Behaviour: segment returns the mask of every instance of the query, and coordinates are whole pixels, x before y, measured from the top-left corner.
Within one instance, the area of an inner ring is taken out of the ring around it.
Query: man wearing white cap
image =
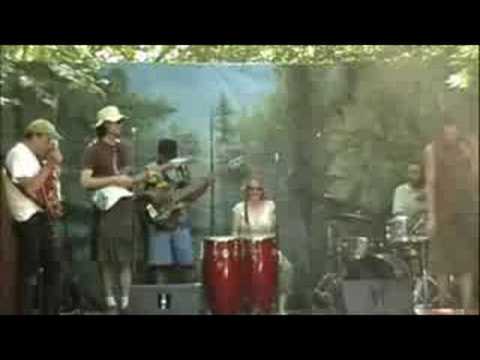
[[[132,268],[136,253],[136,243],[140,229],[134,202],[132,196],[124,196],[109,209],[95,207],[94,246],[94,257],[98,264],[105,294],[106,307],[110,310],[114,310],[118,303],[114,293],[114,281],[119,279],[121,291],[120,307],[123,311],[128,307],[130,287],[132,280]],[[87,146],[84,155],[81,176],[81,185],[88,190],[99,190],[109,187],[128,194],[134,184],[134,180],[127,174],[132,165],[131,152],[128,146],[120,140],[123,122],[128,118],[114,106],[108,106],[97,112],[97,121],[95,125],[97,138]],[[119,274],[119,278],[115,275]]]
[[[45,192],[50,178],[62,161],[62,157],[56,145],[56,141],[62,139],[52,123],[44,119],[37,119],[29,124],[25,130],[23,139],[14,146],[7,154],[3,171],[7,202],[9,209],[14,220],[14,226],[19,242],[22,266],[21,270],[22,286],[22,313],[33,314],[38,310],[40,314],[56,314],[59,306],[59,299],[54,288],[58,273],[58,267],[54,264],[59,262],[57,247],[53,240],[50,217],[43,197],[38,195]]]

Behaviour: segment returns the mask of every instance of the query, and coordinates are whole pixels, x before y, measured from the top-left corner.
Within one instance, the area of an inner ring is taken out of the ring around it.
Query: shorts
[[[174,230],[160,230],[150,223],[148,226],[148,256],[147,263],[151,266],[173,266],[192,267],[194,263],[193,248],[193,241],[190,228],[185,226],[181,226]]]

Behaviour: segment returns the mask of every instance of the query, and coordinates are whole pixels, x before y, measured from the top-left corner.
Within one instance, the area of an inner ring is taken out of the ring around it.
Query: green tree
[[[235,133],[235,130],[231,122],[230,117],[233,113],[232,108],[225,94],[223,92],[219,99],[218,105],[216,109],[216,130],[218,135],[217,139],[220,144],[224,145],[231,144],[232,140]]]

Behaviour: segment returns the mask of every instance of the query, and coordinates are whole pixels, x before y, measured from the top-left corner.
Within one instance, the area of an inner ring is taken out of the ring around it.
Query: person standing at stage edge
[[[432,271],[437,277],[439,288],[439,294],[444,305],[448,297],[448,275],[454,275],[459,281],[462,306],[465,311],[473,311],[478,310],[478,202],[474,200],[479,197],[475,193],[478,189],[478,146],[475,150],[475,143],[468,139],[461,136],[456,120],[445,114],[443,121],[441,133],[425,150],[426,187],[428,210],[427,230],[431,240],[431,261]]]
[[[63,160],[56,141],[62,139],[52,123],[44,119],[37,119],[29,124],[25,130],[23,139],[14,146],[8,153],[5,160],[5,168],[1,170],[4,176],[5,190],[8,206],[14,221],[14,227],[19,243],[21,262],[22,300],[22,314],[57,314],[59,309],[58,283],[60,254],[60,246],[53,234],[53,222],[62,216],[63,210],[57,194],[59,183],[55,177],[55,173]]]
[[[109,311],[115,310],[119,306],[122,311],[127,309],[129,304],[129,296],[136,253],[136,242],[139,238],[140,228],[134,201],[131,191],[134,185],[133,177],[127,175],[131,169],[132,163],[132,151],[120,138],[124,121],[128,119],[114,106],[108,106],[97,112],[96,133],[96,139],[89,144],[84,153],[81,175],[81,183],[84,188],[95,191],[92,198],[94,202],[93,255],[98,264],[101,279],[105,296],[105,303]],[[119,280],[121,292],[120,303],[114,293],[114,285]],[[110,194],[106,190],[111,190],[118,201],[112,204],[109,199]],[[103,204],[100,198],[104,200]]]

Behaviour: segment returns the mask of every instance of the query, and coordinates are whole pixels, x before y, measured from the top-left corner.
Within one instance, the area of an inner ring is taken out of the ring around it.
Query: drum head
[[[221,242],[226,242],[231,241],[238,240],[238,237],[234,236],[212,236],[204,238],[204,241]]]
[[[259,242],[264,241],[271,240],[275,241],[275,235],[273,234],[265,234],[263,235],[259,235],[247,236],[243,238],[246,240],[248,240],[254,242]]]

